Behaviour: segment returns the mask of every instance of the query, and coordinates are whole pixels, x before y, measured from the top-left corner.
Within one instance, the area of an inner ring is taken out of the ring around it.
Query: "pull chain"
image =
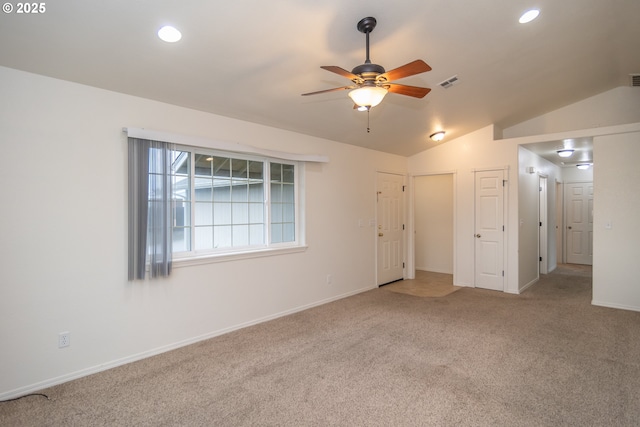
[[[370,119],[369,115],[370,111],[370,107],[368,108],[367,109],[367,133],[370,133],[370,129],[369,124],[370,126],[370,120],[368,119]]]

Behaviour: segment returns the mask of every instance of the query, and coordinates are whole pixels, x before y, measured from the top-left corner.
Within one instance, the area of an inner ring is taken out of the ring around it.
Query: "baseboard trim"
[[[202,341],[226,334],[241,329],[252,326],[322,305],[345,298],[377,288],[378,287],[366,287],[328,298],[270,315],[198,336],[122,358],[101,364],[35,383],[2,393],[0,393],[0,400],[5,400],[18,397],[44,389],[124,365],[154,356]]]
[[[527,289],[532,286],[539,281],[539,277],[537,277],[523,286],[523,287],[518,289],[517,294],[519,294],[523,292]]]
[[[636,306],[629,306],[621,304],[606,302],[602,301],[592,300],[591,304],[597,306],[605,307],[609,308],[626,310],[640,312],[640,307]]]

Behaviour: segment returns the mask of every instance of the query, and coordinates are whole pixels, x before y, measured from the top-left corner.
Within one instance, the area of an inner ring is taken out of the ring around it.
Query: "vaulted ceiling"
[[[490,124],[504,128],[630,82],[630,74],[640,73],[640,0],[493,0],[489,2],[438,0],[358,1],[328,0],[286,0],[218,2],[207,0],[115,0],[105,1],[67,0],[63,2],[46,2],[43,14],[3,13],[0,17],[0,65],[333,140],[402,155],[411,155],[435,146],[428,136],[439,129],[447,131],[445,142]],[[347,79],[319,68],[328,64],[350,70],[365,61],[365,36],[356,29],[359,19],[373,15],[378,24],[370,36],[371,60],[389,70],[420,58],[432,67],[432,71],[403,79],[399,83],[433,88],[423,100],[391,93],[368,114],[354,110],[345,90],[303,98],[302,93],[349,85]],[[178,43],[160,41],[155,32],[166,23],[177,27],[184,35]],[[518,23],[519,16],[532,6],[541,9],[540,17],[527,25]],[[438,84],[456,75],[459,82],[446,90]]]

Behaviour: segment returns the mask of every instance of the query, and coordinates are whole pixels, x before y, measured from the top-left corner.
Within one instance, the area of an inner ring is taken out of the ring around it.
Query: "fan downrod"
[[[380,65],[371,63],[369,52],[369,34],[376,26],[377,22],[374,17],[367,17],[360,20],[357,25],[358,30],[366,35],[366,56],[364,64],[355,67],[352,71],[353,74],[358,75],[368,74],[369,76],[374,75],[379,75],[385,73],[385,69]]]

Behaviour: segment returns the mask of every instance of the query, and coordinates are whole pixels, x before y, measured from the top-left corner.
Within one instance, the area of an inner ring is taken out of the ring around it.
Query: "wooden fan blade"
[[[429,93],[432,89],[427,88],[412,86],[398,84],[392,83],[384,84],[384,87],[388,89],[389,92],[404,95],[410,96],[418,98],[422,98]]]
[[[361,78],[360,77],[340,67],[336,66],[321,66],[320,68],[324,69],[328,71],[332,72],[347,78],[351,80],[358,80]]]
[[[391,81],[403,78],[425,72],[430,71],[432,68],[422,60],[416,60],[397,68],[377,76],[377,80],[383,79],[387,81]]]
[[[353,86],[343,86],[345,87],[341,87],[324,90],[309,93],[305,93],[301,96],[306,96],[319,94],[332,92],[337,91],[352,89],[355,87]]]

